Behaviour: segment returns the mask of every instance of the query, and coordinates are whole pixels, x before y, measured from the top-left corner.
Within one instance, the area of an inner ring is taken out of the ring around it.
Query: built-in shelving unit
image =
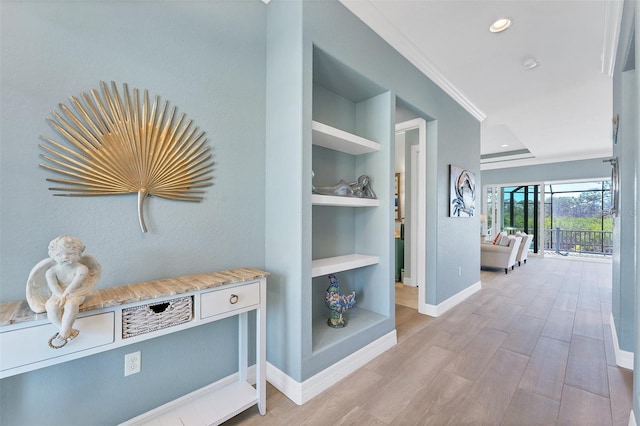
[[[311,304],[313,313],[311,330],[312,356],[316,362],[330,354],[342,358],[354,351],[345,351],[345,342],[370,342],[393,329],[393,308],[390,301],[390,289],[393,283],[391,261],[392,207],[391,144],[393,125],[391,121],[392,100],[389,92],[315,47],[314,56],[311,158],[315,186],[332,186],[341,179],[353,183],[362,175],[369,176],[377,199],[311,194],[312,227]],[[342,292],[356,291],[356,306],[346,313],[348,325],[338,330],[327,326],[328,311],[323,301],[328,282],[325,276],[329,274],[336,274]]]
[[[269,85],[274,96],[269,97],[269,111],[275,112],[267,119],[266,212],[267,217],[265,268],[276,271],[267,317],[271,325],[267,331],[270,347],[271,382],[294,401],[304,401],[339,378],[332,375],[359,367],[362,360],[370,359],[395,344],[393,254],[393,155],[395,95],[333,54],[304,41],[303,53],[290,48],[281,52],[292,65],[270,73]],[[356,305],[346,313],[347,327],[333,328],[327,324],[329,312],[324,300],[329,281],[328,274],[335,274],[344,293],[356,292]],[[376,199],[313,194],[313,188],[334,186],[342,180],[353,184],[362,174],[369,177]],[[298,80],[302,85],[302,93],[298,89]],[[361,351],[365,355],[351,356]]]

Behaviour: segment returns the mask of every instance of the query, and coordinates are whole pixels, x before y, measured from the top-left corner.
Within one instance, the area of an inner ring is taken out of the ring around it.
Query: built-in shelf
[[[314,322],[313,327],[313,335],[312,352],[316,354],[322,351],[329,350],[342,344],[365,330],[375,326],[388,319],[388,317],[366,309],[361,308],[356,306],[345,313],[347,321],[347,326],[343,328],[333,328],[328,326],[326,319],[324,319]]]
[[[362,198],[357,197],[335,196],[315,194],[312,194],[312,205],[329,206],[356,207],[377,207],[380,203],[378,199]]]
[[[312,277],[316,277],[325,275],[372,265],[379,263],[379,257],[359,254],[352,254],[347,255],[318,259],[312,261]]]
[[[380,144],[365,138],[353,134],[327,125],[316,121],[312,121],[313,141],[314,145],[319,146],[353,155],[357,155],[379,151],[380,149]]]

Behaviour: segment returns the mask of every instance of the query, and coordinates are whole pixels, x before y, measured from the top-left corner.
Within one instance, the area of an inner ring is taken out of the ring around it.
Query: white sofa
[[[508,268],[514,268],[519,247],[521,246],[522,237],[518,236],[502,234],[498,239],[495,244],[491,243],[481,243],[481,267],[504,268],[505,274],[508,273]]]
[[[533,234],[523,234],[525,233],[519,235],[522,237],[522,241],[519,247],[518,252],[516,256],[516,260],[520,267],[523,261],[526,264],[529,248],[533,239]]]

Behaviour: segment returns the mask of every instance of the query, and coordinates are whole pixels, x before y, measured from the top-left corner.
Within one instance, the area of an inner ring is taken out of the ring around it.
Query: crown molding
[[[482,121],[486,118],[486,114],[477,107],[442,74],[420,51],[404,34],[388,21],[376,6],[370,0],[360,0],[356,1],[340,0],[341,3],[375,32],[445,92],[457,102],[474,117],[480,121]]]
[[[613,76],[616,61],[617,47],[620,35],[622,17],[624,2],[621,0],[607,0],[605,4],[604,27],[602,57],[602,65],[601,72],[611,77]]]

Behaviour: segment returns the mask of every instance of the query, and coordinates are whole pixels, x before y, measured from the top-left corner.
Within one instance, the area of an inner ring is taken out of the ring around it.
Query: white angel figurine
[[[101,276],[101,265],[92,255],[83,255],[85,248],[84,244],[77,238],[70,236],[60,236],[49,243],[48,253],[50,257],[39,262],[32,270],[29,276],[26,290],[28,303],[31,309],[37,313],[47,312],[47,317],[60,330],[49,341],[49,346],[56,349],[63,347],[67,342],[77,337],[80,331],[72,328],[78,314],[81,305]]]

